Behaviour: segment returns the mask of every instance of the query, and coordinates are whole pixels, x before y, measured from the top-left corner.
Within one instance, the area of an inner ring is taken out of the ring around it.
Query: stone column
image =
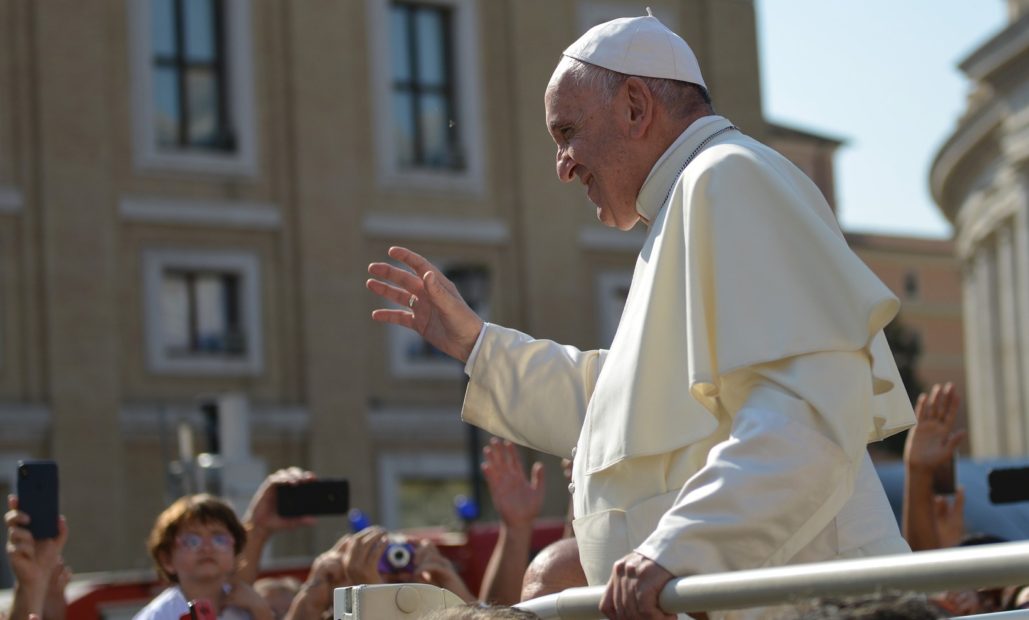
[[[974,315],[973,327],[976,331],[975,342],[975,358],[978,399],[981,408],[973,418],[972,434],[974,441],[973,447],[976,458],[995,457],[1003,454],[1000,439],[1001,428],[998,413],[997,373],[999,369],[995,357],[994,343],[996,331],[995,290],[995,254],[991,242],[981,243],[975,252],[974,265],[975,272],[973,297]]]
[[[1020,315],[1017,292],[1018,284],[1015,274],[1015,245],[1012,219],[1008,220],[999,226],[996,232],[997,315],[999,319],[996,345],[996,353],[1000,363],[998,378],[1002,396],[1000,401],[1004,404],[997,414],[1003,419],[1002,425],[1004,432],[1000,444],[1004,453],[1010,455],[1022,454],[1024,445],[1023,404],[1021,380],[1022,373],[1019,347],[1020,335],[1019,323]]]
[[[113,189],[112,136],[120,135],[111,124],[122,121],[111,114],[112,74],[125,70],[125,58],[111,52],[110,7],[70,0],[32,3],[34,71],[39,156],[37,187],[41,223],[34,244],[38,244],[43,268],[43,317],[46,335],[46,391],[53,414],[52,454],[59,455],[61,508],[68,518],[72,541],[64,551],[69,564],[80,572],[124,567],[126,545],[139,545],[126,537],[123,468],[123,441],[120,428],[121,324],[117,259],[118,227]]]
[[[979,427],[985,413],[982,406],[985,388],[985,378],[978,362],[981,336],[979,326],[979,317],[981,306],[978,291],[979,286],[976,256],[973,254],[963,258],[963,305],[967,393],[966,397],[967,416],[970,435],[969,439],[973,456],[980,456],[990,451],[986,430]]]
[[[363,285],[367,276],[360,217],[368,200],[366,178],[370,175],[365,165],[350,153],[361,147],[371,149],[361,141],[362,127],[372,112],[364,106],[365,98],[353,96],[354,84],[367,84],[366,55],[352,52],[366,48],[363,3],[340,3],[291,2],[280,4],[282,24],[290,60],[285,78],[292,91],[290,114],[286,121],[293,147],[295,218],[298,234],[298,280],[304,375],[302,387],[310,415],[309,443],[310,467],[321,477],[345,476],[350,479],[351,505],[366,508],[373,505],[375,489],[371,455],[372,447],[366,423],[367,383],[366,357],[358,352],[368,350],[369,296]],[[331,545],[339,534],[339,525],[325,520],[316,530],[316,547],[323,549]]]
[[[1023,187],[1019,205],[1014,218],[1014,278],[1015,294],[1018,310],[1016,314],[1019,330],[1018,348],[1019,372],[1017,379],[1020,388],[1023,407],[1020,413],[1023,432],[1017,454],[1029,453],[1029,433],[1026,429],[1029,425],[1029,413],[1024,409],[1029,402],[1029,213],[1027,209],[1028,202]]]

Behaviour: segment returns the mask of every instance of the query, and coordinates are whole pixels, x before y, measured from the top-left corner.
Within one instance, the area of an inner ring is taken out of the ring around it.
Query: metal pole
[[[684,577],[669,582],[661,592],[660,605],[668,613],[737,609],[794,603],[829,596],[848,596],[888,591],[930,592],[1029,583],[1029,542],[1007,543],[888,556],[884,556]],[[604,590],[603,586],[573,589],[521,603],[517,607],[531,611],[545,619],[594,619],[602,617],[597,610]]]
[[[480,515],[484,509],[482,488],[484,483],[480,466],[482,449],[479,428],[471,424],[466,424],[467,430],[467,446],[469,462],[469,481],[471,496]],[[467,390],[468,380],[462,369],[462,400]]]

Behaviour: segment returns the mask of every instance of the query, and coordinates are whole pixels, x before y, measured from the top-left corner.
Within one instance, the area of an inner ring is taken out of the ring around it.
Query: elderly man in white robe
[[[388,255],[411,270],[380,262],[370,265],[369,289],[403,308],[374,310],[371,318],[414,329],[439,349],[464,362],[469,380],[462,418],[508,440],[574,460],[572,491],[576,533],[583,568],[591,585],[608,584],[600,610],[611,618],[671,618],[657,604],[661,589],[672,577],[861,556],[908,552],[867,454],[866,444],[912,425],[914,418],[882,330],[898,311],[898,301],[849,249],[826,202],[812,182],[781,155],[750,138],[713,111],[696,58],[686,43],[652,16],[614,20],[592,28],[565,51],[545,92],[546,124],[557,147],[557,175],[563,182],[581,181],[603,224],[627,231],[641,220],[650,230],[638,258],[628,298],[610,350],[582,351],[481,321],[437,268],[407,248],[391,247]]]

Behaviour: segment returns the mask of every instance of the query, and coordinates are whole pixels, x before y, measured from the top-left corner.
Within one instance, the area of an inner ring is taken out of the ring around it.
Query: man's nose
[[[574,170],[576,165],[565,149],[558,149],[557,153],[556,170],[557,175],[562,182],[571,182],[575,179]]]

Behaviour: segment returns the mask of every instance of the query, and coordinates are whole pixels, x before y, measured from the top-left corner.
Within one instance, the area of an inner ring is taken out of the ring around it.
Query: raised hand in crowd
[[[933,491],[934,472],[951,461],[955,455],[957,447],[967,434],[964,430],[954,430],[959,398],[951,383],[934,385],[930,391],[919,396],[915,406],[916,424],[909,432],[904,451],[905,475],[905,487],[902,522],[904,536],[914,551],[942,548],[943,544],[938,531],[936,496]]]
[[[318,556],[312,565],[306,580],[295,597],[285,620],[319,620],[325,611],[333,606],[333,593],[336,588],[352,584],[348,581],[344,563],[344,552],[351,535],[345,535],[336,542],[332,548]]]
[[[472,602],[477,600],[457,572],[450,560],[445,557],[433,543],[427,540],[422,540],[417,545],[415,555],[415,569],[414,573],[415,581],[433,585],[450,591],[466,602]]]
[[[422,256],[406,248],[393,246],[388,251],[389,257],[408,266],[411,271],[385,263],[371,263],[367,271],[376,279],[369,279],[366,283],[367,288],[390,302],[400,305],[401,309],[376,309],[371,316],[375,321],[400,325],[415,331],[436,348],[465,363],[469,357],[483,325],[483,321],[466,303],[453,283],[436,267]]]
[[[260,559],[265,545],[274,533],[282,530],[313,525],[316,521],[314,517],[284,518],[277,513],[277,494],[276,490],[279,485],[293,485],[317,479],[314,473],[295,467],[275,471],[265,479],[254,495],[243,518],[243,524],[247,532],[247,539],[237,576],[251,585],[256,581],[260,568]]]
[[[386,532],[382,527],[372,526],[350,536],[342,546],[342,558],[345,577],[349,583],[355,585],[384,583],[384,579],[378,570],[379,561],[387,547],[389,540]]]
[[[44,613],[54,572],[63,569],[62,551],[67,541],[68,529],[64,516],[60,517],[57,537],[52,539],[35,540],[27,527],[31,521],[29,515],[19,510],[17,496],[11,495],[8,499],[8,511],[5,515],[5,523],[7,527],[7,541],[6,550],[9,563],[16,580],[11,611],[9,616],[10,620],[28,620],[30,614],[35,614],[45,617]],[[63,601],[63,585],[60,595]]]
[[[253,588],[265,601],[269,606],[275,619],[280,620],[286,617],[293,602],[300,590],[301,582],[292,576],[282,576],[280,577],[264,577],[254,582]]]
[[[43,619],[48,620],[65,620],[67,612],[67,601],[65,595],[65,590],[72,577],[71,567],[66,566],[62,557],[52,572],[48,586],[43,608]]]
[[[519,602],[523,576],[529,562],[533,523],[539,515],[544,497],[543,474],[543,464],[535,462],[527,479],[517,447],[510,442],[493,438],[483,450],[484,458],[482,469],[495,507],[501,519],[498,539],[484,574],[480,595],[482,600],[510,606]]]
[[[254,590],[250,583],[246,582],[237,575],[228,582],[227,592],[223,601],[225,607],[234,607],[242,610],[249,614],[251,620],[274,620],[274,613],[266,600]]]
[[[942,496],[938,495],[934,497],[934,508],[937,539],[940,548],[957,547],[965,537],[964,507],[965,501],[965,492],[963,488],[957,487],[953,496]]]

